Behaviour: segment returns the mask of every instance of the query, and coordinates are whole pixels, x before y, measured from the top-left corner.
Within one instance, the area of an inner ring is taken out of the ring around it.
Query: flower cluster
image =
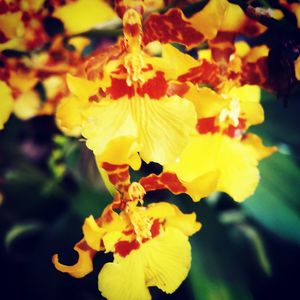
[[[196,1],[122,0],[111,1],[91,0],[66,1],[62,6],[61,1],[5,1],[0,8],[0,36],[3,65],[0,70],[0,129],[8,119],[11,111],[24,120],[39,114],[55,114],[56,124],[65,135],[85,138],[87,146],[93,153],[100,172],[114,188],[114,198],[99,218],[87,217],[83,226],[83,239],[73,247],[78,254],[78,262],[71,267],[60,263],[56,254],[52,259],[56,269],[79,278],[93,271],[93,257],[98,251],[113,252],[114,262],[105,264],[99,274],[99,289],[103,296],[109,299],[151,299],[148,287],[155,286],[167,293],[173,293],[187,276],[191,263],[191,249],[188,238],[200,229],[195,213],[185,215],[174,204],[160,202],[144,205],[144,197],[147,191],[167,189],[174,194],[187,193],[195,202],[216,192],[225,192],[236,201],[242,201],[254,193],[259,181],[258,161],[272,154],[277,148],[264,146],[260,137],[248,132],[249,128],[264,121],[264,111],[260,101],[260,88],[278,92],[270,67],[272,48],[267,44],[251,45],[251,39],[268,31],[268,21],[279,22],[287,11],[294,13],[299,23],[299,5],[281,1],[275,10],[234,4],[226,0],[209,0],[204,6]],[[114,43],[99,46],[95,51],[83,57],[82,52],[90,42],[82,33],[103,22],[122,24],[123,35]],[[134,182],[130,181],[129,170],[138,171],[143,163],[155,162],[162,166],[161,174],[149,174]],[[300,78],[300,55],[296,50],[290,69],[296,82]],[[189,5],[200,8],[190,13],[186,9]],[[41,101],[41,90],[46,93],[45,102]]]

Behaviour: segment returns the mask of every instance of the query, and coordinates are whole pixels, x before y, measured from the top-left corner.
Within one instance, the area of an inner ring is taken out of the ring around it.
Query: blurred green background
[[[86,148],[83,142],[62,136],[56,128],[52,117],[38,117],[24,123],[13,117],[7,123],[5,130],[0,132],[0,187],[1,195],[0,218],[0,231],[1,299],[21,299],[42,300],[62,299],[85,300],[102,299],[97,289],[97,276],[103,264],[112,259],[111,255],[99,253],[94,261],[94,272],[82,279],[76,279],[56,271],[51,262],[52,254],[59,253],[62,263],[73,264],[77,258],[72,246],[82,237],[81,228],[84,218],[92,214],[97,217],[111,198],[101,182],[91,154]],[[174,196],[165,191],[148,193],[146,202],[166,200],[177,204],[185,212],[196,211],[200,222],[203,226],[201,231],[191,238],[193,253],[192,267],[189,275],[180,288],[172,295],[167,295],[156,289],[151,289],[153,299],[245,300],[252,299],[300,299],[299,281],[300,277],[300,144],[299,136],[300,90],[295,89],[290,95],[288,107],[284,107],[283,103],[270,94],[264,92],[262,102],[265,109],[266,119],[265,123],[252,129],[263,137],[267,145],[278,145],[279,152],[260,163],[261,181],[256,194],[240,205],[235,203],[226,195],[218,194],[194,204],[188,196]],[[159,171],[157,165],[144,165],[140,174]]]

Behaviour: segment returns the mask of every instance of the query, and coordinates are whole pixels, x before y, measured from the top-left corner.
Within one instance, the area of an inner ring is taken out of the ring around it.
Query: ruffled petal
[[[147,162],[153,161],[162,164],[174,160],[181,152],[183,148],[187,143],[189,134],[194,131],[194,127],[196,122],[196,115],[192,103],[176,96],[162,98],[158,101],[147,98],[120,99],[117,101],[102,101],[96,104],[92,104],[85,112],[86,120],[83,125],[83,136],[87,138],[87,146],[94,151],[95,155],[100,156],[105,156],[109,163],[116,164],[121,163],[118,156],[107,155],[108,151],[116,151],[120,149],[112,149],[118,144],[117,139],[126,138],[128,148],[132,150],[131,154],[128,149],[122,149],[128,156],[129,163],[132,157],[136,160],[134,153],[139,150],[141,158]],[[162,139],[165,143],[159,143]]]
[[[219,176],[215,178],[216,182],[216,191],[223,191],[229,194],[235,201],[241,201],[248,197],[254,192],[259,180],[259,175],[257,167],[257,161],[255,155],[252,150],[245,146],[238,140],[230,138],[224,135],[216,134],[200,135],[194,138],[185,149],[182,154],[178,163],[173,165],[169,169],[177,174],[180,180],[184,182],[191,183],[196,180],[201,176],[209,175],[214,179],[215,174],[211,173],[216,171]],[[199,184],[199,191],[202,189],[201,184]]]
[[[116,257],[113,263],[109,263],[104,266],[99,275],[99,289],[103,296],[111,300],[115,300],[122,299],[127,300],[151,299],[147,286],[156,286],[167,293],[171,293],[175,291],[186,277],[190,268],[191,260],[191,248],[187,236],[180,231],[174,228],[166,228],[166,230],[154,239],[142,244],[138,250],[133,250],[124,258]]]
[[[138,128],[140,142],[142,146],[140,153],[143,160],[147,163],[151,161],[157,162],[163,165],[176,159],[180,154],[187,143],[189,136],[194,130],[196,122],[196,115],[193,104],[188,101],[177,96],[161,98],[159,101],[153,101],[146,99],[134,99],[132,102],[132,109],[134,118]]]
[[[122,299],[127,300],[150,300],[151,296],[147,287],[145,283],[145,276],[143,266],[143,259],[140,252],[133,251],[124,259],[122,259],[118,262],[109,263],[105,264],[99,274],[98,281],[98,287],[103,297],[112,300],[118,300]]]
[[[142,255],[145,274],[146,286],[156,286],[163,291],[167,293],[172,293],[176,290],[186,277],[190,268],[191,260],[191,248],[187,236],[177,229],[169,227],[156,238],[144,244],[139,250],[135,251],[138,256],[138,251]]]
[[[122,99],[117,101],[104,100],[99,103],[91,104],[89,108],[84,112],[85,118],[82,134],[87,140],[87,147],[91,149],[98,158],[102,156],[106,159],[111,159],[107,162],[114,164],[119,164],[119,156],[108,155],[110,151],[116,151],[120,149],[110,148],[119,144],[117,143],[110,143],[117,139],[125,138],[131,141],[138,138],[138,131],[136,123],[134,121],[131,110],[131,100]],[[127,146],[133,150],[137,147],[132,147],[132,143],[128,143]],[[122,150],[130,156],[133,154],[123,148]]]

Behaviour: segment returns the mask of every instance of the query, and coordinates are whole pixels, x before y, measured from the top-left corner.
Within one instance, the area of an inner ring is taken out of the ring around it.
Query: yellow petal
[[[187,276],[190,268],[191,260],[191,248],[187,236],[177,229],[169,227],[156,238],[142,245],[142,247],[134,252],[141,252],[145,272],[146,286],[156,286],[163,291],[167,293],[173,293],[180,285]]]
[[[165,226],[168,227],[173,227],[178,229],[188,236],[192,235],[199,230],[201,226],[200,223],[196,222],[196,217],[195,213],[187,214],[182,213],[179,208],[175,205],[165,202],[160,202],[156,203],[153,203],[148,206],[146,212],[145,210],[145,215],[151,218],[158,219],[166,219]]]
[[[171,78],[175,79],[181,75],[188,72],[189,69],[199,66],[199,62],[189,55],[182,52],[170,44],[163,44],[162,49],[162,57],[168,61],[168,62],[172,61],[172,69],[170,70],[171,74],[167,74],[169,78]]]
[[[78,259],[77,263],[71,266],[67,266],[62,264],[58,261],[58,256],[57,254],[52,257],[52,261],[56,268],[58,270],[64,273],[68,273],[72,276],[78,278],[79,278],[83,277],[89,273],[93,270],[93,265],[92,258],[93,256],[90,250],[86,249],[81,249],[77,244],[74,248],[74,249],[78,254]]]
[[[151,296],[147,287],[146,288],[144,271],[143,269],[142,258],[136,251],[132,251],[126,258],[121,260],[119,263],[115,262],[105,264],[100,273],[98,279],[98,286],[100,293],[101,291],[102,296],[110,300],[121,300],[119,299],[128,300],[150,300]]]
[[[108,145],[114,146],[114,143],[110,144],[113,140],[125,137],[130,140],[137,138],[138,134],[137,126],[133,119],[131,112],[131,100],[123,99],[125,100],[112,101],[104,100],[99,103],[92,103],[85,113],[86,119],[83,125],[83,136],[87,138],[87,147],[91,149],[97,157],[101,157],[103,154],[103,158],[110,159],[108,162],[114,164],[119,164],[119,156],[109,156],[108,151],[117,151],[119,149],[111,149]],[[123,152],[129,153],[129,150],[123,148]],[[133,146],[130,144],[126,146]]]
[[[196,113],[194,107],[190,101],[180,98],[176,96],[162,98],[158,101],[154,101],[146,99],[137,99],[131,100],[133,116],[138,126],[139,139],[143,149],[140,150],[140,154],[143,160],[147,163],[151,161],[157,162],[163,165],[176,159],[180,154],[187,143],[190,135],[194,130],[196,123]]]
[[[108,232],[103,238],[103,242],[105,250],[105,252],[113,252],[115,249],[115,244],[125,235],[120,231],[111,231],[113,232]]]
[[[70,74],[67,74],[67,80],[68,88],[70,89],[71,93],[78,97],[81,101],[87,101],[89,97],[98,93],[99,86],[94,82],[87,80],[83,78],[77,77]]]
[[[261,94],[260,87],[256,85],[246,85],[239,87],[232,87],[228,93],[231,97],[239,99],[240,101],[247,102],[259,102],[261,97],[260,98]]]
[[[21,94],[15,101],[14,110],[14,114],[19,118],[23,120],[27,120],[37,115],[39,111],[40,107],[40,101],[39,97],[36,92],[30,90],[26,92]]]
[[[247,121],[247,125],[254,125],[262,123],[264,120],[264,112],[263,108],[260,103],[250,102],[240,102],[240,108],[241,110],[240,117],[246,119]]]
[[[267,147],[263,145],[262,140],[261,138],[254,134],[249,133],[246,136],[242,141],[243,144],[249,146],[254,152],[257,160],[260,160],[265,158],[277,151],[277,147],[273,146],[271,147]]]
[[[93,217],[94,216],[88,216],[90,217],[86,218],[82,229],[83,229],[84,238],[88,245],[93,249],[97,251],[101,250],[100,249],[100,243],[106,231],[102,228],[98,226],[98,225]]]
[[[106,22],[117,17],[112,8],[106,3],[100,0],[78,0],[78,1],[70,3],[58,8],[54,13],[54,16],[58,18],[63,22],[66,29],[69,34],[74,34],[86,31],[90,29],[96,25]]]
[[[191,259],[191,248],[187,238],[182,232],[174,228],[167,228],[166,231],[155,238],[141,245],[139,249],[133,251],[124,258],[115,258],[114,262],[106,264],[101,271],[99,275],[99,289],[104,297],[113,300],[117,300],[121,299],[128,300],[151,299],[147,286],[155,286],[168,293],[173,293],[187,276],[190,267]]]
[[[250,47],[247,42],[243,41],[239,41],[235,43],[235,49],[237,56],[242,57],[243,57],[248,54],[251,48]]]
[[[246,20],[246,17],[243,11],[240,7],[239,5],[229,3],[227,9],[226,14],[223,20],[222,26],[221,27],[221,31],[235,32],[236,31],[241,28],[241,27]]]
[[[153,161],[162,164],[175,159],[181,152],[183,148],[187,143],[189,134],[194,131],[194,127],[196,122],[196,115],[192,103],[176,96],[162,98],[158,101],[145,98],[121,99],[116,101],[104,100],[99,103],[93,103],[88,110],[84,112],[86,120],[83,126],[83,130],[82,134],[87,138],[87,146],[94,151],[96,156],[104,155],[106,151],[118,151],[110,147],[120,144],[112,141],[125,137],[128,143],[127,146],[132,150],[122,149],[123,153],[129,154],[129,161],[132,157],[137,160],[134,156],[136,149],[139,149],[140,155],[143,160],[147,162]],[[110,159],[108,162],[115,164],[120,163],[120,158],[107,155],[106,157]],[[134,139],[136,143],[131,143]]]
[[[176,206],[166,202],[159,202],[157,203],[152,203],[148,205],[147,210],[145,213],[148,217],[156,219],[158,219],[162,218],[166,219],[174,216],[176,212],[174,207]]]
[[[73,136],[80,136],[81,132],[81,123],[82,121],[81,112],[83,108],[78,98],[74,96],[69,96],[62,99],[61,100],[57,107],[55,116],[56,118],[56,123],[60,130],[66,134],[66,135]]]
[[[112,162],[117,165],[122,164],[127,164],[131,166],[135,170],[140,169],[141,165],[141,159],[138,153],[139,149],[140,151],[140,146],[137,142],[135,137],[130,137],[126,136],[128,137],[123,137],[117,138],[113,140],[108,144],[103,153],[97,156],[97,161],[100,166],[103,162]]]
[[[210,0],[201,11],[197,13],[191,18],[189,20],[193,25],[197,29],[208,39],[211,39],[215,37],[218,31],[222,24],[224,16],[225,16],[228,4],[228,0]]]
[[[235,99],[238,99],[240,103],[240,111],[241,109],[240,117],[246,119],[249,125],[261,124],[264,120],[264,112],[263,107],[259,104],[260,98],[260,90],[259,86],[253,85],[245,85],[241,87],[233,87],[228,93],[228,95]]]
[[[225,99],[220,95],[211,89],[206,87],[200,88],[194,85],[190,85],[190,87],[184,97],[189,100],[194,104],[197,114],[198,119],[200,118],[204,118],[216,116],[220,113],[221,110],[229,105],[230,101],[229,99]]]
[[[183,185],[186,187],[187,191],[186,193],[196,202],[202,199],[202,198],[210,196],[211,194],[217,190],[217,185],[220,174],[219,175],[220,171],[214,170],[198,177],[190,182],[186,182],[182,181]]]
[[[257,167],[257,161],[255,155],[252,150],[245,146],[239,141],[220,134],[207,134],[203,135],[199,135],[191,140],[189,144],[185,149],[177,163],[170,167],[170,170],[175,172],[179,178],[185,182],[191,183],[200,176],[211,175],[211,172],[219,172],[216,184],[216,191],[223,191],[229,194],[235,201],[241,201],[250,196],[254,191],[258,183],[259,177]],[[203,188],[199,185],[200,192]]]
[[[0,126],[0,130],[4,128],[4,125],[7,121],[13,109],[14,101],[12,97],[10,88],[8,86],[5,82],[1,81],[0,82]]]
[[[205,59],[210,62],[212,59],[212,54],[211,49],[202,49],[198,51],[198,57],[201,59]]]
[[[182,232],[187,236],[190,236],[200,230],[201,226],[200,222],[196,222],[196,215],[195,213],[187,214],[182,213],[177,206],[173,205],[175,211],[175,215],[173,217],[167,218],[165,225],[167,227],[171,227],[179,229]]]

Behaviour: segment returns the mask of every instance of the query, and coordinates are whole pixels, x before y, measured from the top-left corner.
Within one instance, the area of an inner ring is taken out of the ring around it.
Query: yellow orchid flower
[[[86,139],[87,146],[93,151],[97,159],[114,164],[127,163],[136,169],[141,163],[136,161],[138,151],[140,158],[147,162],[153,161],[162,164],[174,160],[180,153],[187,143],[190,133],[194,131],[196,120],[196,114],[193,104],[189,101],[176,95],[168,96],[168,84],[172,79],[172,72],[173,68],[168,59],[150,56],[143,51],[141,45],[142,34],[141,29],[141,16],[135,9],[127,9],[123,16],[124,39],[104,53],[90,59],[87,63],[85,68],[86,78],[75,77],[68,74],[67,80],[69,88],[75,97],[64,100],[57,110],[57,124],[63,124],[62,129],[70,134],[78,133],[81,127],[81,133]],[[124,152],[128,154],[124,161],[120,161],[119,156],[114,155],[121,145]],[[78,108],[72,110],[77,115],[73,118],[66,108],[74,105]]]
[[[276,149],[276,147],[267,147],[263,146],[260,139],[254,135],[245,135],[246,130],[250,125],[262,123],[264,116],[263,110],[259,102],[260,95],[259,88],[255,86],[231,87],[226,94],[220,95],[208,88],[192,89],[184,96],[195,104],[198,116],[198,120],[197,129],[199,134],[195,135],[174,164],[166,167],[166,171],[175,173],[182,185],[186,187],[187,192],[196,201],[203,197],[205,197],[216,191],[222,191],[228,193],[235,201],[241,201],[248,197],[254,192],[259,180],[259,172],[257,168],[258,160],[271,155]]]
[[[132,183],[128,188],[127,193],[121,196],[117,193],[114,202],[105,209],[101,217],[96,220],[91,216],[86,219],[83,228],[84,238],[74,248],[79,254],[78,262],[72,266],[66,266],[59,263],[57,255],[53,256],[53,262],[56,268],[62,272],[66,272],[75,277],[82,277],[92,271],[92,258],[97,251],[114,252],[114,262],[105,264],[99,274],[98,281],[99,290],[103,296],[110,300],[125,299],[152,299],[148,287],[155,286],[167,293],[173,293],[187,276],[191,262],[191,248],[187,237],[200,230],[200,223],[196,222],[194,213],[190,214],[184,214],[174,205],[164,202],[150,204],[146,207],[137,205],[143,201],[145,191],[139,183]],[[112,209],[119,208],[123,211],[119,215]]]

